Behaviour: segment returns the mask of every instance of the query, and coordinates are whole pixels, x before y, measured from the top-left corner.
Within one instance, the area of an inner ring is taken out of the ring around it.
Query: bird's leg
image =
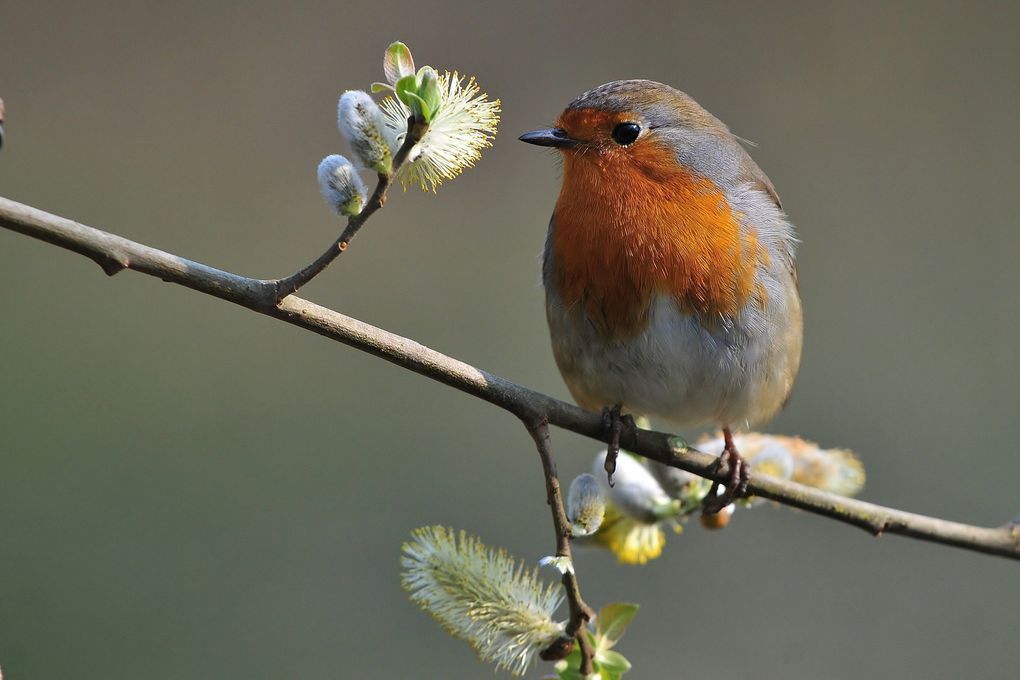
[[[604,465],[609,485],[613,487],[613,475],[616,469],[616,464],[620,449],[621,435],[625,427],[631,434],[637,429],[633,417],[629,414],[622,414],[622,404],[618,404],[612,407],[605,407],[602,412],[603,426],[609,435],[608,449]]]
[[[730,504],[735,498],[746,494],[749,478],[749,472],[747,463],[740,455],[733,441],[732,433],[729,428],[723,428],[725,446],[719,457],[717,464],[721,466],[723,459],[728,463],[728,480],[723,492],[719,493],[720,486],[719,482],[714,482],[704,502],[703,511],[705,515],[714,515]]]

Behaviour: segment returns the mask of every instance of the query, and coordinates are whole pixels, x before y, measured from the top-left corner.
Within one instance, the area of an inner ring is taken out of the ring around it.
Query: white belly
[[[774,281],[764,310],[752,303],[735,319],[719,321],[712,329],[701,324],[697,317],[680,311],[672,299],[661,295],[652,300],[649,324],[638,336],[624,341],[608,340],[577,306],[565,310],[555,294],[547,294],[547,311],[554,354],[561,373],[578,404],[593,411],[620,403],[632,413],[659,418],[679,427],[722,426],[744,429],[772,418],[788,398],[799,364],[802,330],[800,301],[791,275],[784,281]]]

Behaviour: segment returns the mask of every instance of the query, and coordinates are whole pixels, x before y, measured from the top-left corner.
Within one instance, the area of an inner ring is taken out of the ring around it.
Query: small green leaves
[[[619,680],[623,674],[631,669],[631,664],[623,655],[611,649],[623,634],[638,610],[639,605],[627,603],[613,603],[602,607],[596,618],[596,633],[585,632],[594,651],[593,662],[594,676],[602,680]],[[554,666],[560,680],[587,680],[580,672],[581,653],[579,644],[575,646],[571,653]]]
[[[555,667],[559,680],[586,680],[585,676],[581,674],[579,669],[581,660],[581,652],[579,646],[575,644],[574,648],[567,657],[557,662]]]
[[[414,81],[416,71],[413,59],[409,49],[403,42],[397,41],[389,46],[384,55],[384,62],[383,66],[386,83],[378,82],[371,83],[371,92],[376,93],[384,91],[395,91],[397,83],[410,76]],[[416,87],[412,89],[416,91]]]
[[[607,651],[597,652],[594,659],[594,663],[600,674],[602,680],[617,680],[632,667],[629,661],[622,655],[612,650],[605,650]]]
[[[605,649],[611,648],[622,636],[639,609],[639,605],[631,603],[612,603],[601,607],[596,618],[596,636],[607,643]]]
[[[387,80],[390,85],[394,85],[401,79],[407,76],[415,74],[415,65],[409,48],[403,42],[397,41],[391,44],[387,49],[384,56],[384,73]]]
[[[401,43],[394,43],[387,51],[384,61],[387,83],[373,83],[372,91],[393,93],[379,101],[384,114],[387,136],[395,142],[391,150],[396,153],[408,137],[408,120],[413,119],[416,141],[396,174],[404,189],[416,183],[424,190],[435,190],[445,180],[453,179],[479,159],[483,148],[490,146],[499,120],[500,100],[491,101],[480,90],[474,78],[463,79],[456,71],[440,73],[432,66],[423,66],[416,71],[408,49]]]
[[[438,74],[431,66],[424,66],[415,74],[405,75],[399,78],[394,84],[395,95],[412,113],[416,118],[425,122],[430,122],[438,112],[442,102],[442,90]]]
[[[442,91],[440,85],[438,73],[431,66],[425,66],[419,71],[418,76],[420,80],[420,85],[418,93],[429,113],[426,119],[431,120],[433,116],[439,109],[442,102]]]
[[[417,119],[428,123],[434,118],[442,103],[442,89],[438,73],[432,66],[424,66],[416,72],[414,62],[409,49],[404,43],[398,41],[391,44],[384,55],[384,73],[389,85],[381,83],[373,83],[371,91],[378,92],[389,89],[393,90],[398,100],[406,106]]]
[[[400,78],[394,85],[395,93],[398,99],[414,112],[416,111],[413,105],[416,99],[420,99],[417,94],[418,83],[415,75],[413,74]],[[420,113],[420,105],[418,110]]]

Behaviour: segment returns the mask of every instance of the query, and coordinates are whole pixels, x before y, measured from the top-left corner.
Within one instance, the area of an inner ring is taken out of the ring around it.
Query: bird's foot
[[[731,504],[734,499],[746,495],[750,475],[747,463],[740,455],[733,441],[731,431],[727,428],[723,429],[725,446],[718,459],[716,465],[720,468],[724,460],[728,466],[728,479],[724,487],[718,482],[714,482],[708,494],[703,502],[703,515],[715,515]]]
[[[632,435],[637,429],[633,417],[629,414],[621,414],[622,405],[618,404],[612,407],[605,407],[602,412],[603,426],[609,436],[608,447],[604,465],[609,485],[613,487],[613,475],[616,469],[616,464],[620,449],[620,439],[625,428]]]

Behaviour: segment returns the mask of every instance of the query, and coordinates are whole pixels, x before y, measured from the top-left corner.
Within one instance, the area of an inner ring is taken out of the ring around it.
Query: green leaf
[[[554,666],[557,672],[563,672],[573,668],[575,669],[579,667],[580,663],[581,655],[580,647],[576,644],[569,654],[564,659],[558,660]]]
[[[394,91],[394,88],[390,84],[378,82],[373,82],[371,85],[371,92],[376,93],[384,91]]]
[[[407,96],[411,98],[417,104],[410,106],[416,113],[420,111],[420,118],[426,122],[430,121],[432,117],[432,111],[425,100],[420,97],[416,92],[408,92]]]
[[[394,84],[394,90],[396,95],[404,104],[410,108],[414,109],[414,101],[408,94],[416,94],[418,85],[416,77],[412,74],[401,78]]]
[[[595,660],[601,670],[606,670],[620,673],[621,674],[631,669],[631,664],[623,655],[618,652],[609,649],[598,652],[595,656]]]
[[[424,101],[427,106],[430,113],[429,119],[437,113],[442,101],[442,94],[439,83],[438,73],[432,67],[426,66],[419,71],[418,76],[420,84],[418,89],[418,93]]]
[[[639,605],[630,603],[611,603],[601,608],[596,619],[596,637],[599,641],[599,648],[608,650],[620,639],[637,612]]]
[[[579,645],[575,645],[571,652],[563,659],[557,662],[554,667],[558,674],[561,680],[585,680],[585,676],[580,673],[581,651]]]
[[[395,84],[404,77],[415,74],[415,69],[413,59],[409,49],[404,43],[398,41],[391,44],[387,49],[384,56],[384,71],[387,81],[391,84]]]

